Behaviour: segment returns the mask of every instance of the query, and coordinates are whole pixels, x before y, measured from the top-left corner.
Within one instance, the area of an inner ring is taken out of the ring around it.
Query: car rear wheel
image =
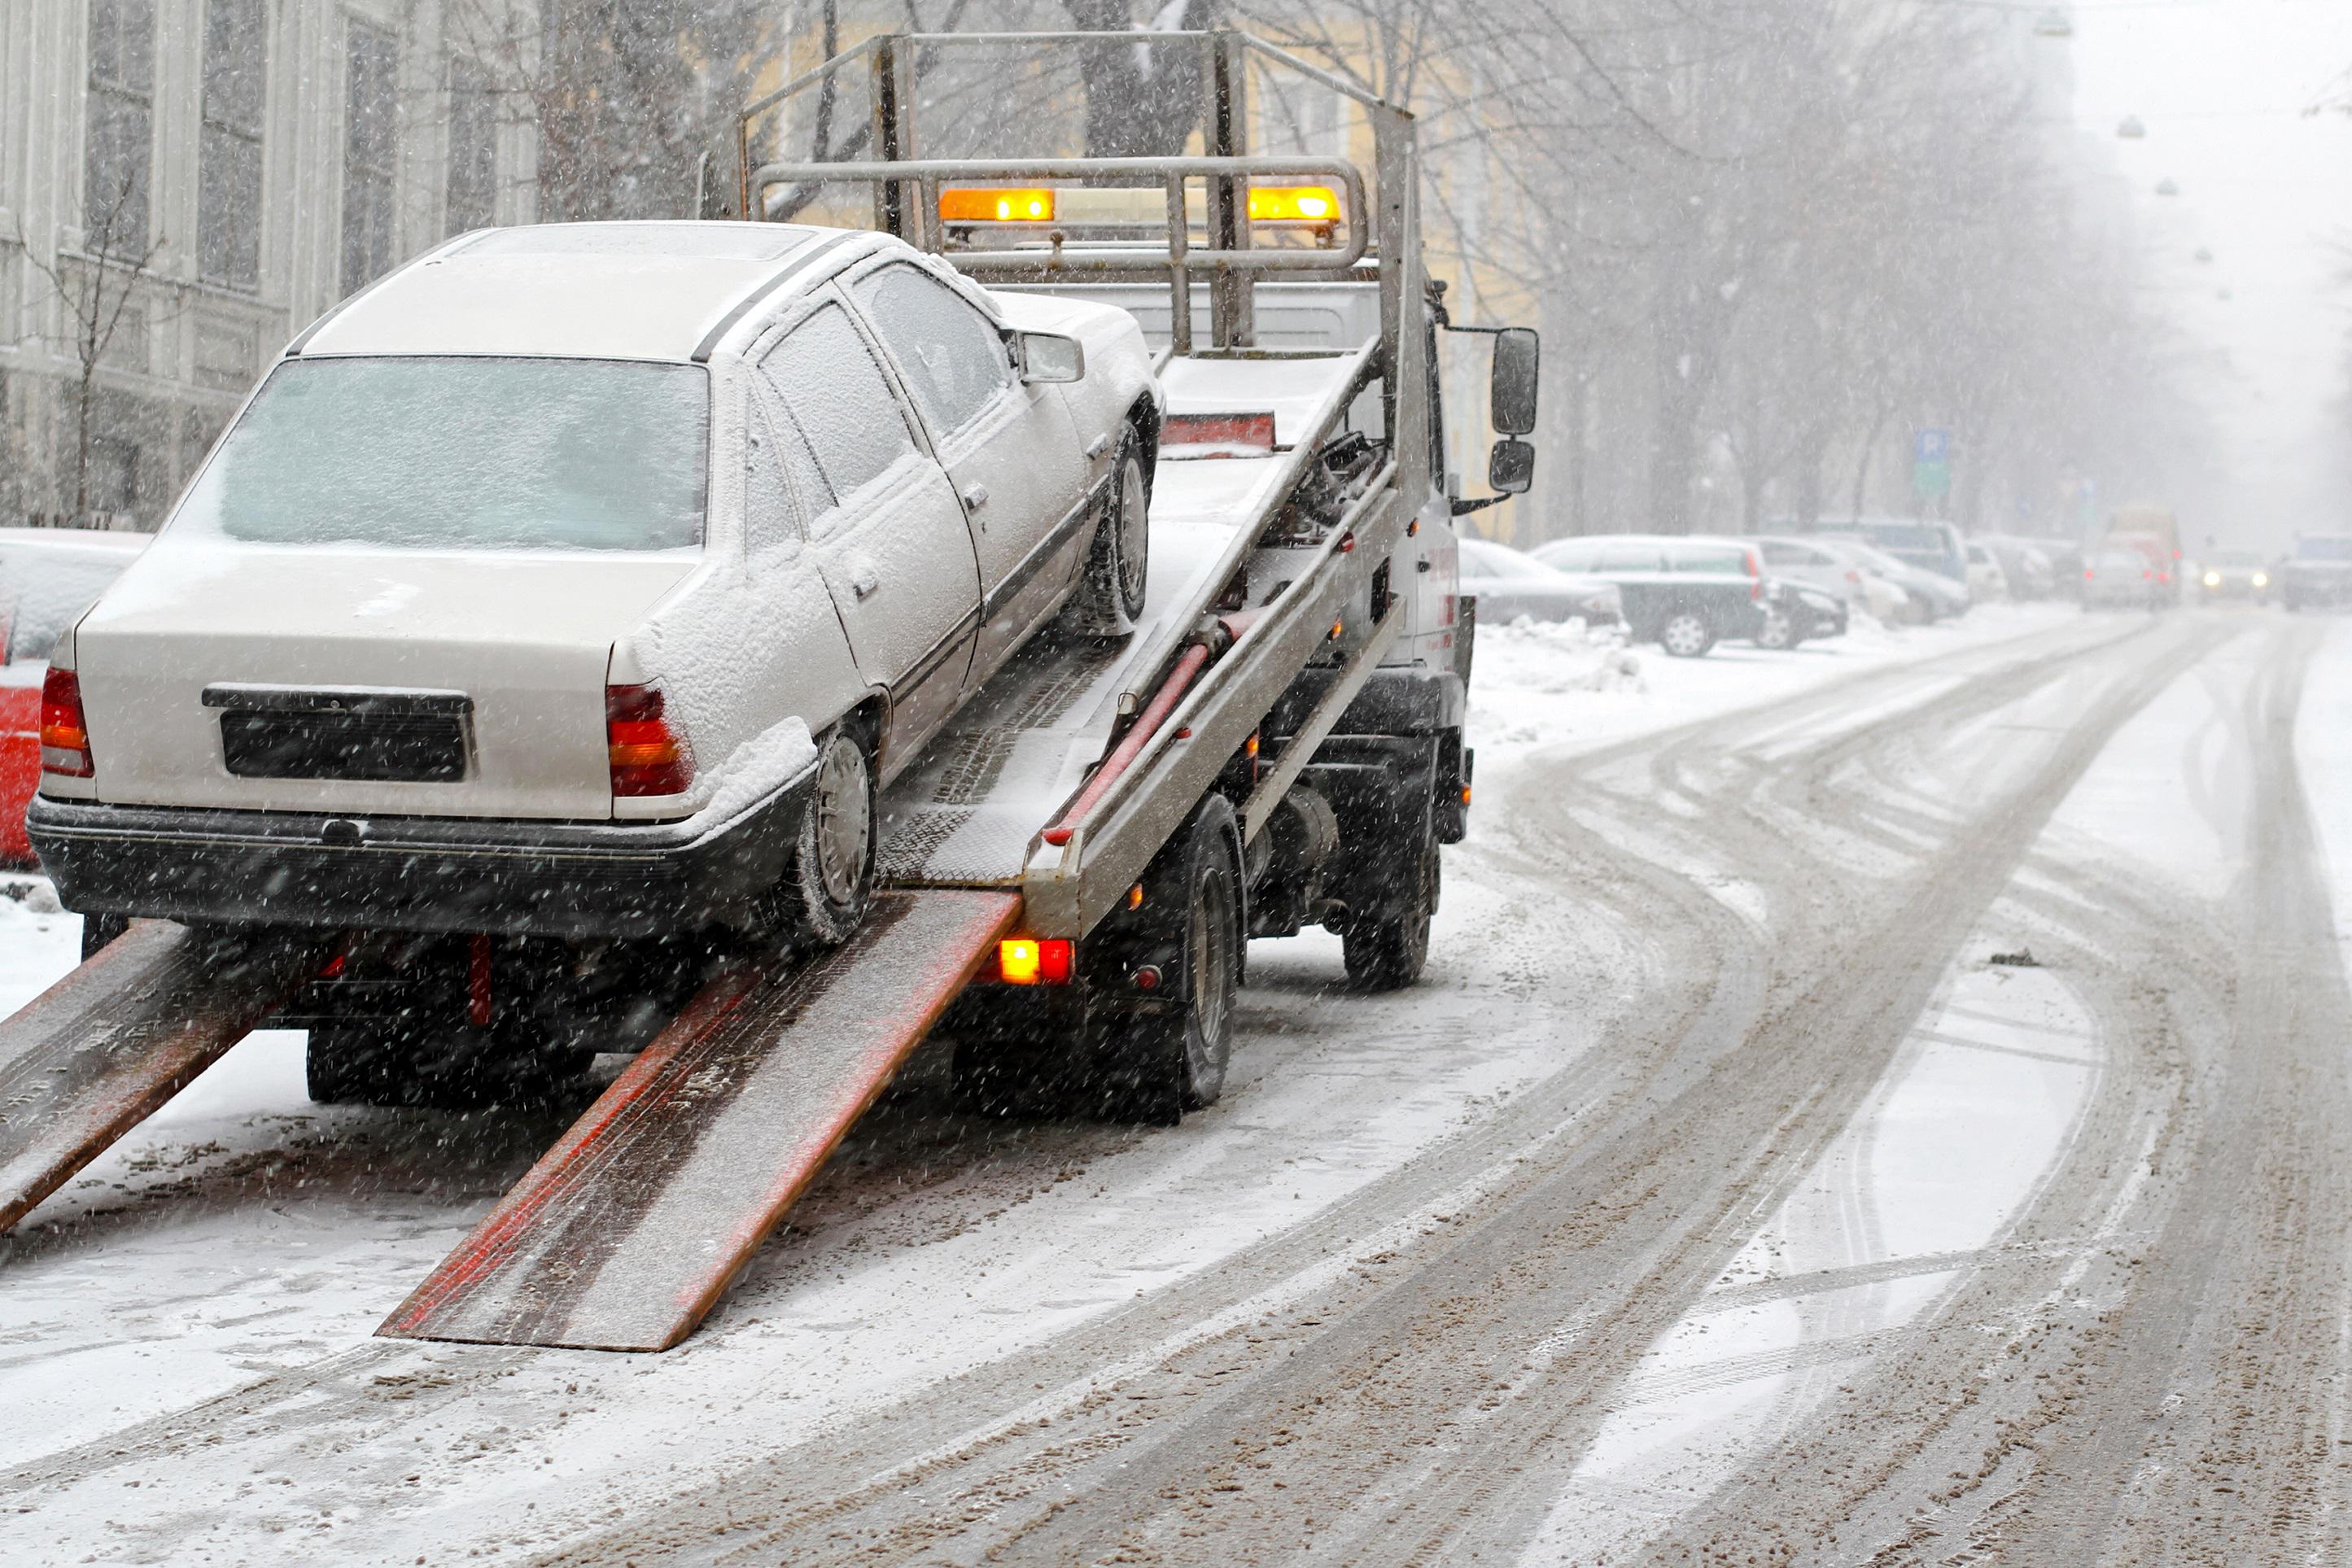
[[[802,818],[795,849],[780,890],[782,922],[793,938],[805,946],[832,946],[847,939],[862,921],[874,891],[877,840],[874,776],[863,736],[845,726],[831,732],[820,745],[816,778]]]
[[[1780,609],[1772,608],[1765,612],[1763,622],[1754,641],[1759,648],[1774,651],[1786,650],[1797,644],[1799,641],[1791,617]]]
[[[1659,642],[1669,657],[1692,658],[1705,655],[1717,640],[1715,629],[1705,616],[1696,612],[1685,611],[1670,614],[1661,625]]]
[[[1110,497],[1097,525],[1081,583],[1071,610],[1071,621],[1079,630],[1093,635],[1123,635],[1133,631],[1145,608],[1149,562],[1148,488],[1144,479],[1140,444],[1131,429],[1121,443]]]

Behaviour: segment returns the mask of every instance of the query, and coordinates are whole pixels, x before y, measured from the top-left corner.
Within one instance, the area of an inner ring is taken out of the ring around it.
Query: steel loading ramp
[[[810,964],[771,971],[742,965],[715,978],[377,1331],[389,1337],[625,1351],[664,1351],[689,1335],[1019,913],[1018,896],[978,890],[882,894],[857,936]]]
[[[201,932],[169,922],[142,920],[0,1025],[0,1232],[5,1231],[98,1155],[161,1106],[271,1014],[329,956],[332,938]]]

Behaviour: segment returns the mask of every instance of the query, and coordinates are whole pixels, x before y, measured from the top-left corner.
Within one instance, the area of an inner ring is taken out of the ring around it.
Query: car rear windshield
[[[2297,558],[2301,559],[2333,562],[2352,561],[2352,537],[2306,537],[2298,542]]]
[[[698,546],[703,531],[709,389],[698,365],[542,359],[365,358],[291,361],[275,370],[188,495],[174,523],[240,541],[432,549],[667,550]]]
[[[1870,531],[1876,542],[1883,548],[1899,554],[1923,554],[1941,558],[1948,550],[1948,540],[1940,528],[1927,525],[1884,524],[1873,526]]]

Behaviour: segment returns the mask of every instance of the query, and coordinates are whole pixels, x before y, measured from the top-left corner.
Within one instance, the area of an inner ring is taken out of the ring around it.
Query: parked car
[[[2270,573],[2261,556],[2253,551],[2215,551],[2208,555],[2198,576],[2200,601],[2208,602],[2236,600],[2267,602],[2271,582]]]
[[[2008,574],[1990,547],[1982,543],[1970,541],[1964,548],[1969,592],[1972,602],[2004,599],[2011,596]]]
[[[1135,319],[1109,306],[986,292],[892,237],[783,225],[651,221],[478,230],[426,253],[323,317],[272,366],[148,549],[61,642],[45,691],[44,778],[31,834],[68,908],[205,921],[593,937],[654,935],[730,922],[839,942],[860,920],[875,881],[877,792],[980,685],[1049,622],[1116,634],[1142,611],[1147,503],[1161,399]]]
[[[1957,528],[1949,523],[1920,520],[1858,519],[1852,523],[1839,525],[1841,529],[1853,531],[1881,549],[1906,563],[1960,583],[1967,583],[1968,577],[1963,541]]]
[[[1768,574],[1839,597],[1853,608],[1864,610],[1879,621],[1891,622],[1904,618],[1910,607],[1910,595],[1864,562],[1846,541],[1772,535],[1753,538]]]
[[[1476,597],[1481,625],[1507,624],[1523,616],[1538,622],[1560,622],[1581,618],[1592,626],[1614,626],[1623,620],[1622,598],[1617,587],[1607,580],[1565,572],[1516,549],[1488,540],[1465,539],[1459,542],[1460,592]]]
[[[1914,621],[1923,624],[1964,614],[1970,603],[1965,581],[1918,567],[1876,547],[1864,535],[1834,531],[1823,537],[1849,547],[1864,563],[1903,589],[1911,600]]]
[[[1803,643],[1843,635],[1849,628],[1850,615],[1847,601],[1840,595],[1804,584],[1768,579],[1766,622],[1754,639],[1759,647],[1777,649],[1794,647]]]
[[[2093,551],[2084,570],[2083,601],[2085,609],[2158,609],[2172,601],[2170,583],[2158,580],[2159,574],[2142,551],[2126,547],[2110,546]]]
[[[2312,608],[2339,608],[2352,603],[2352,535],[2304,534],[2298,537],[2294,551],[2281,563],[2273,577],[2279,602],[2291,612]]]
[[[0,671],[0,863],[25,868],[37,863],[26,828],[26,810],[39,783],[43,689],[51,647],[148,544],[150,536],[139,533],[47,528],[0,528],[0,649],[5,649],[5,668]]]
[[[2057,591],[2058,575],[2051,552],[2054,542],[2015,536],[1988,535],[1974,540],[1988,549],[2000,566],[2010,598],[2043,600]]]
[[[1619,589],[1628,632],[1636,642],[1657,642],[1670,657],[1702,657],[1722,638],[1753,639],[1765,630],[1768,612],[1788,590],[1767,582],[1754,549],[1742,541],[1665,536],[1622,535],[1585,537],[1551,542],[1534,552],[1538,559],[1569,572],[1605,579]]]

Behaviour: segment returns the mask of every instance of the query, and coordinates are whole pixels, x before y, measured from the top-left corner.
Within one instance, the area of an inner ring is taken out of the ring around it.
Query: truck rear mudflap
[[[646,824],[352,816],[119,806],[36,798],[26,819],[33,843],[67,907],[79,913],[154,916],[197,924],[268,925],[593,938],[656,936],[740,915],[782,878],[814,778],[814,766],[763,800],[722,820]]]

